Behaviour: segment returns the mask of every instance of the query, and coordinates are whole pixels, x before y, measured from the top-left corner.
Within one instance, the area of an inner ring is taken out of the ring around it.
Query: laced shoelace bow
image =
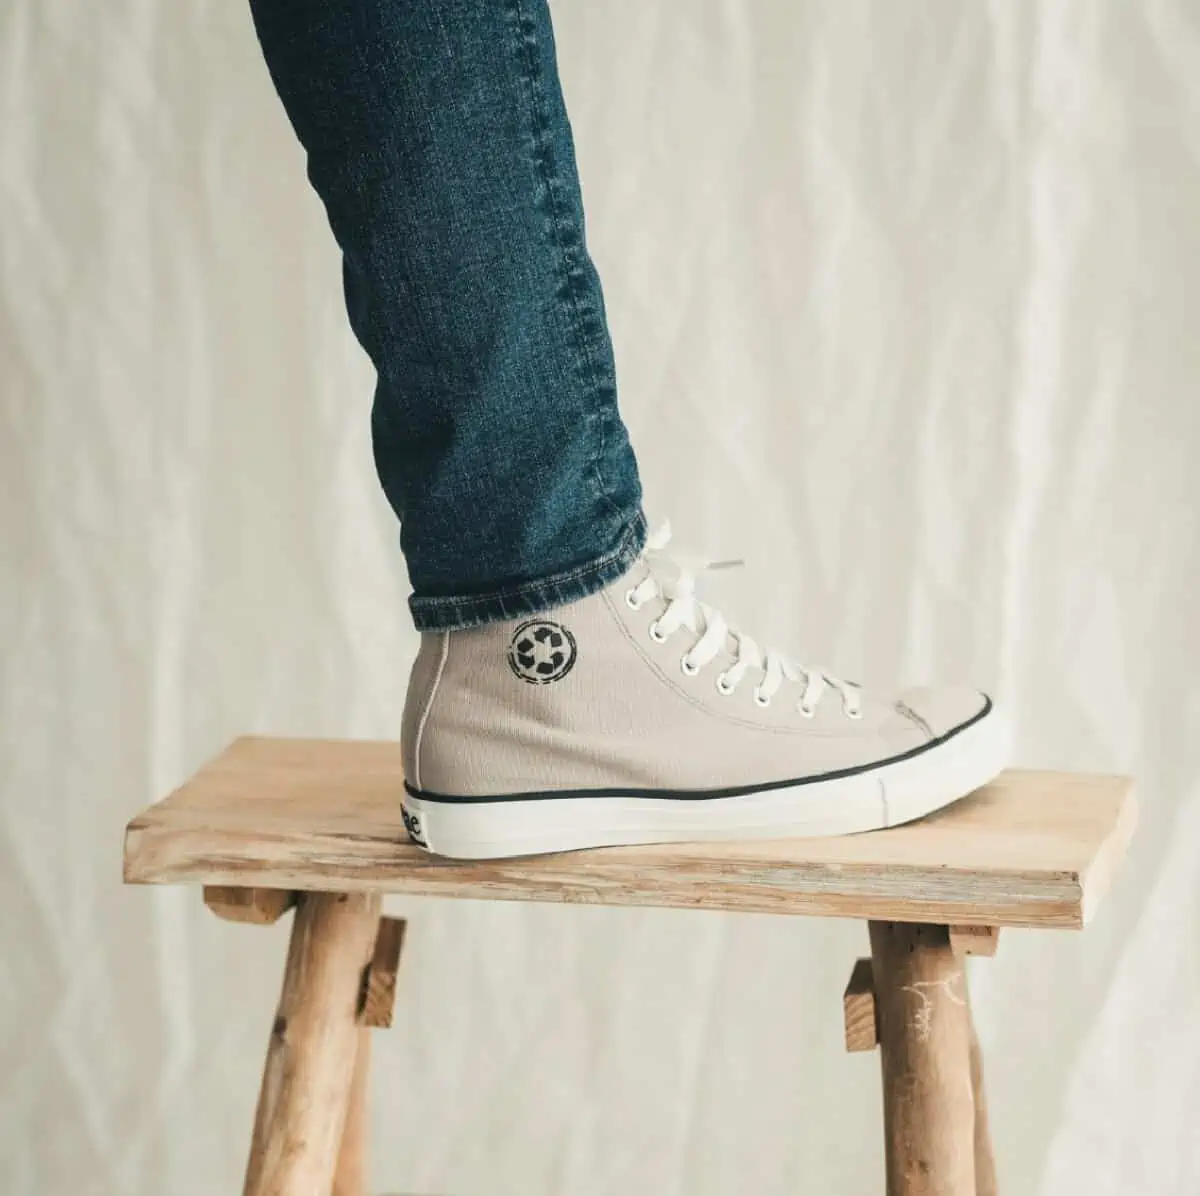
[[[773,648],[761,648],[752,638],[730,627],[719,611],[697,599],[695,591],[697,573],[741,565],[742,561],[714,561],[666,551],[671,539],[670,522],[664,522],[647,540],[644,556],[651,570],[647,577],[626,593],[626,602],[634,611],[655,598],[663,598],[667,604],[662,614],[650,627],[650,638],[661,644],[684,626],[700,636],[681,659],[681,670],[692,677],[712,662],[725,648],[729,638],[734,642],[734,663],[716,677],[716,686],[721,695],[731,696],[749,671],[762,672],[753,696],[759,706],[766,707],[787,682],[804,686],[796,707],[804,717],[813,717],[820,699],[830,692],[840,694],[844,713],[849,719],[862,717],[859,687],[836,677],[823,668],[795,664]]]

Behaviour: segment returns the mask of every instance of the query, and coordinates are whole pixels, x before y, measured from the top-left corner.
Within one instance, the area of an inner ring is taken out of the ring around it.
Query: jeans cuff
[[[409,605],[418,632],[434,632],[458,630],[535,615],[585,598],[607,587],[629,571],[644,548],[647,532],[645,517],[639,513],[614,550],[586,564],[552,576],[490,593],[466,596],[432,597],[410,596]]]

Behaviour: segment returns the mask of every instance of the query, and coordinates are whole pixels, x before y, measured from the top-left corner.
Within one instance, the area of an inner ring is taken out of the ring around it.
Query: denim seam
[[[548,224],[561,268],[561,285],[570,328],[578,356],[576,366],[582,366],[581,380],[591,393],[591,402],[588,418],[597,447],[590,465],[590,480],[596,498],[619,520],[622,514],[605,487],[601,468],[605,444],[604,418],[598,404],[598,372],[582,317],[575,277],[578,271],[565,237],[563,216],[557,201],[555,172],[550,159],[550,135],[544,115],[544,94],[541,75],[537,60],[537,41],[533,23],[528,18],[522,0],[510,0],[508,7],[511,18],[515,20],[519,46],[523,53],[524,76],[529,88],[530,115],[536,164],[545,190]]]
[[[593,579],[602,578],[601,586],[609,584],[631,567],[643,549],[646,530],[645,519],[640,513],[623,534],[616,548],[582,566],[538,580],[486,594],[437,597],[411,596],[410,606],[419,630],[447,631],[515,617],[531,612],[534,604],[543,609],[576,601],[596,591],[589,586]],[[455,626],[446,626],[440,618],[435,628],[426,620],[439,615],[449,618]],[[620,571],[608,577],[614,565],[625,565]]]

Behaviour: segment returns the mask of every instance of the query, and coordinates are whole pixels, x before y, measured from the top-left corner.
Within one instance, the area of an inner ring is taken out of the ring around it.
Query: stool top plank
[[[241,738],[175,792],[131,821],[125,837],[125,880],[135,883],[196,883],[323,891],[378,891],[449,897],[679,907],[995,926],[1081,927],[1095,909],[1123,856],[1137,818],[1131,782],[1122,777],[1011,771],[969,797],[918,823],[868,834],[826,839],[626,847],[548,856],[464,863],[433,858],[408,843],[400,816],[401,758],[397,743]]]

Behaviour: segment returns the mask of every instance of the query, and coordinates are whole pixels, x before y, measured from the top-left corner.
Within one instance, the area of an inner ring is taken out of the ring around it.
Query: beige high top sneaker
[[[402,731],[406,784],[403,818],[413,840],[431,852],[455,858],[492,858],[622,844],[834,835],[895,826],[941,808],[994,778],[1009,760],[1009,730],[988,696],[959,688],[922,688],[895,696],[873,695],[818,670],[804,668],[761,648],[694,597],[694,575],[661,557],[661,538],[628,575],[605,591],[540,616],[468,630],[424,634],[410,682]]]

